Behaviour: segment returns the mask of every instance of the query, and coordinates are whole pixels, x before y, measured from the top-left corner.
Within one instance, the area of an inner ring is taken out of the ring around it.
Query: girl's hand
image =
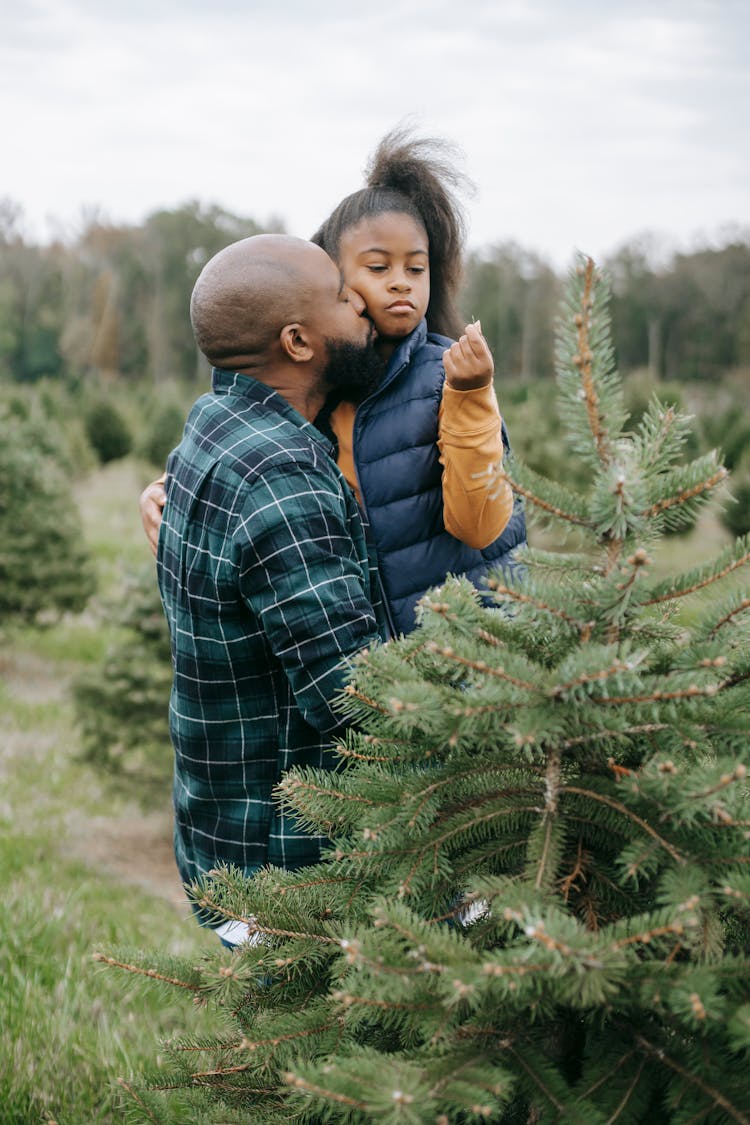
[[[159,532],[162,519],[162,513],[166,498],[164,486],[164,475],[157,480],[149,484],[142,493],[139,500],[139,507],[144,530],[153,554],[156,555]]]
[[[447,380],[450,386],[458,390],[471,390],[489,385],[492,381],[494,366],[492,355],[481,331],[481,324],[477,322],[466,326],[464,334],[448,349],[443,354],[443,361]]]

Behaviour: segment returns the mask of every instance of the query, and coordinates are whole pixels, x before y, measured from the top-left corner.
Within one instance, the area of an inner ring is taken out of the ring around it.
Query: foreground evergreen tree
[[[539,1123],[749,1122],[750,1118],[750,825],[746,768],[750,727],[750,602],[736,578],[748,572],[750,544],[744,539],[701,568],[656,579],[651,564],[664,530],[688,521],[725,475],[714,454],[681,464],[687,420],[654,402],[633,434],[626,433],[620,381],[613,367],[604,284],[589,260],[572,276],[558,334],[559,416],[571,453],[589,467],[590,486],[580,493],[514,465],[507,470],[531,510],[575,531],[588,549],[562,554],[528,550],[522,573],[492,581],[498,608],[484,608],[465,581],[450,580],[423,600],[421,626],[412,636],[360,656],[342,706],[357,726],[341,749],[341,771],[288,775],[280,799],[333,839],[328,862],[295,874],[269,870],[250,881],[224,870],[195,889],[196,904],[208,916],[249,920],[259,943],[209,956],[198,968],[169,964],[158,957],[130,958],[128,966],[219,1006],[228,1016],[223,1042],[173,1042],[168,1067],[130,1090],[133,1120],[238,1122]],[[178,1106],[159,1091],[178,1088]],[[706,596],[722,582],[723,601]]]

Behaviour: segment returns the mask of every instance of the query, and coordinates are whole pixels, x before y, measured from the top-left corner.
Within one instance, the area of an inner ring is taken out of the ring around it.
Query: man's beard
[[[353,402],[361,402],[379,386],[385,373],[386,364],[376,351],[373,337],[365,345],[359,345],[349,341],[327,339],[325,341],[328,353],[328,362],[322,377],[332,392],[343,398]]]

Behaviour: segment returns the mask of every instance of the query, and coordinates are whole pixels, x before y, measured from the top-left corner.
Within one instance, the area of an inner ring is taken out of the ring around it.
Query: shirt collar
[[[257,403],[282,416],[304,432],[307,437],[322,446],[328,456],[333,457],[334,453],[332,444],[315,426],[290,405],[284,397],[267,385],[246,374],[215,367],[212,370],[212,391],[218,395],[227,395],[240,397],[247,401]]]

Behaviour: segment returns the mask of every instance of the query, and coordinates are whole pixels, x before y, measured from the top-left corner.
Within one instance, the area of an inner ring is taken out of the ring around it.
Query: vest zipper
[[[371,521],[357,463],[357,431],[360,411],[371,398],[375,397],[380,389],[375,392],[356,408],[352,439],[352,458],[359,488],[360,505],[364,513],[367,526],[367,532],[373,543],[376,555],[376,569],[378,586],[388,629],[390,637],[397,637],[397,631],[380,570],[380,559],[373,525]]]

